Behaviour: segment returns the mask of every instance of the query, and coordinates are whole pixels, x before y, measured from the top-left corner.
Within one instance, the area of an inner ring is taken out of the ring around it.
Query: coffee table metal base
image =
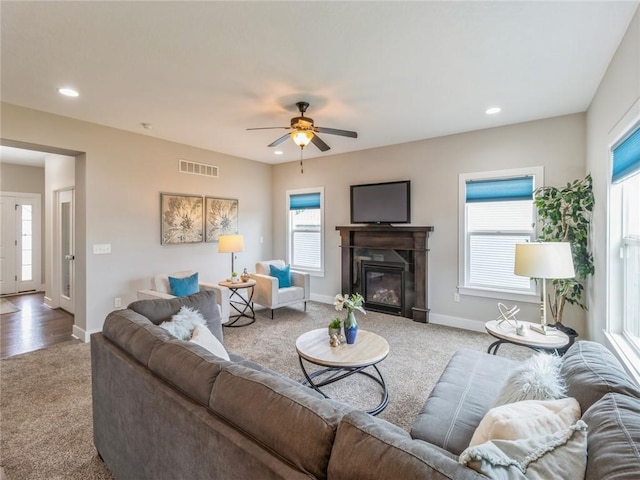
[[[307,372],[302,357],[299,356],[299,362],[305,378],[301,383],[307,385],[315,390],[326,398],[330,398],[321,389],[321,387],[331,384],[355,374],[361,374],[366,376],[379,384],[382,388],[382,399],[379,405],[372,409],[364,412],[373,415],[377,415],[385,409],[389,401],[389,392],[383,377],[381,373],[375,364],[358,367],[329,367],[310,373]],[[364,371],[367,367],[372,367],[375,371],[377,375]],[[320,381],[315,381],[320,378]]]

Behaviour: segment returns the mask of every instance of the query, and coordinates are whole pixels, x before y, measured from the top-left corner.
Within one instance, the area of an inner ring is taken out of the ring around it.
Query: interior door
[[[16,202],[14,197],[0,196],[0,211],[2,216],[0,238],[0,269],[1,273],[0,280],[0,294],[17,293],[17,266],[16,257],[17,253],[16,232]]]
[[[75,257],[74,252],[74,190],[66,190],[58,192],[57,214],[58,238],[58,247],[57,251],[59,270],[59,283],[60,287],[59,306],[70,313],[74,313],[74,261]]]

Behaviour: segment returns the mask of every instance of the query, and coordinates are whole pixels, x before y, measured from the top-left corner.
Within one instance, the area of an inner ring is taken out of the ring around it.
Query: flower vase
[[[345,337],[348,344],[354,344],[356,340],[358,328],[357,322],[353,311],[349,311],[343,325]]]

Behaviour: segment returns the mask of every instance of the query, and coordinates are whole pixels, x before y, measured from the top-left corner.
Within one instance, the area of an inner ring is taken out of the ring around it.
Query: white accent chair
[[[164,273],[155,275],[152,280],[152,288],[148,290],[140,290],[136,293],[139,300],[148,299],[157,299],[159,298],[168,299],[177,298],[169,292],[171,292],[169,281],[169,276],[176,278],[184,278],[192,275],[196,272],[190,271],[181,271],[168,274]],[[229,321],[230,309],[230,301],[229,303],[230,292],[228,288],[216,284],[199,282],[199,286],[200,290],[215,290],[217,295],[218,308],[221,316],[221,320],[223,325]]]
[[[310,298],[310,274],[291,270],[291,287],[279,288],[279,283],[277,278],[270,276],[270,264],[280,268],[287,266],[283,260],[268,260],[256,262],[256,273],[250,273],[251,278],[256,281],[255,289],[252,301],[271,310],[271,318],[273,318],[273,310],[280,307],[296,303],[304,302],[304,311],[306,311],[306,306],[307,302]]]

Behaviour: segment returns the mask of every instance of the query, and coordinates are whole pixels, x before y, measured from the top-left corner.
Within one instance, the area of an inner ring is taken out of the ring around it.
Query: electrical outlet
[[[116,297],[114,300],[114,308],[121,308],[122,306],[121,298],[120,297]]]
[[[455,292],[454,295],[454,302],[459,303],[460,301],[460,294],[457,292]]]
[[[93,254],[110,254],[111,252],[111,244],[94,244],[93,247]]]

